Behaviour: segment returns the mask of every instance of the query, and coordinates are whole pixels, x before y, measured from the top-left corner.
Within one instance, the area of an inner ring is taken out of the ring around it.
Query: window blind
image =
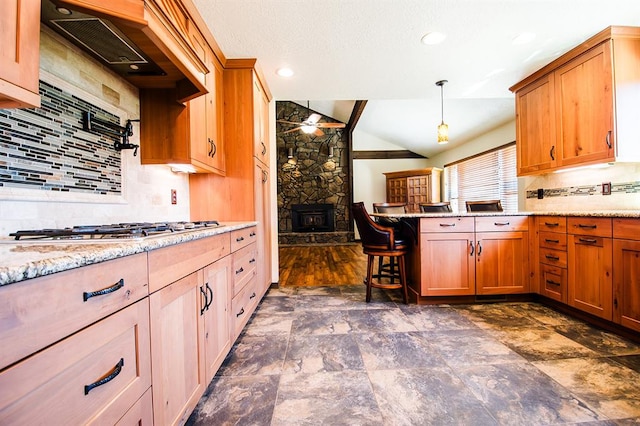
[[[518,211],[518,194],[516,168],[516,154],[515,143],[511,143],[505,146],[444,166],[445,184],[445,192],[447,199],[451,204],[452,210],[458,212],[466,211],[465,202],[469,201],[499,199],[505,211]]]

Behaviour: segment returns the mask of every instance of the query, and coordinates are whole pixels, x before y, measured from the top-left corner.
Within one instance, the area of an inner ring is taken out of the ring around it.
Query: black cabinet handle
[[[200,311],[200,312],[201,317],[206,310],[207,310],[208,306],[208,297],[206,292],[203,286],[200,286],[200,292],[204,298],[204,302]]]
[[[214,297],[213,295],[213,291],[209,285],[210,284],[206,283],[206,288],[208,291],[210,295],[210,297],[205,307],[206,309],[207,310],[208,310],[213,301]]]
[[[555,223],[545,222],[545,226],[551,227],[555,227],[559,226],[559,223]]]
[[[86,395],[93,389],[100,386],[105,384],[112,380],[119,375],[124,365],[124,360],[122,357],[119,362],[115,366],[109,373],[97,381],[88,385],[84,385],[84,394]]]
[[[546,282],[548,284],[554,285],[556,286],[560,286],[560,283],[556,282],[552,280],[547,279]]]
[[[440,223],[439,226],[442,227],[454,227],[457,225],[454,223],[450,224],[446,223]]]
[[[473,241],[471,241],[470,244],[471,251],[470,252],[470,256],[473,256],[474,254],[475,249],[474,248]]]
[[[209,153],[210,157],[214,157],[215,156],[217,151],[217,147],[214,141],[212,140],[210,140],[210,142],[212,146],[212,152]]]
[[[597,225],[593,224],[577,224],[576,226],[582,229],[596,229],[597,227]]]
[[[550,260],[558,261],[559,259],[559,257],[558,256],[550,255],[546,254],[548,255],[545,255],[545,259],[546,258]]]
[[[257,259],[253,258],[249,261],[250,265],[251,263],[255,263],[257,261],[255,260]]]
[[[252,299],[256,297],[256,293],[254,291],[250,297],[250,299]]]
[[[579,241],[583,243],[592,244],[597,243],[597,240],[595,239],[579,238]]]
[[[477,243],[478,256],[478,260],[480,256],[481,255],[482,249],[480,242],[479,240]]]
[[[545,239],[545,242],[550,243],[557,243],[555,244],[559,243],[559,240],[555,239]]]
[[[267,151],[265,143],[261,141],[262,149],[262,155],[265,155]]]
[[[109,294],[118,290],[124,287],[124,279],[121,279],[112,286],[97,291],[89,292],[83,292],[83,301],[86,302],[90,298],[97,296]]]
[[[243,267],[239,267],[241,268],[235,271],[236,275],[242,273],[244,271]]]
[[[242,237],[238,237],[236,240],[236,242],[241,242],[245,239]]]
[[[244,314],[244,308],[241,308],[240,312],[236,314],[236,317],[238,317]]]
[[[551,158],[551,160],[554,160],[555,162],[555,145],[551,147],[549,154]]]
[[[612,131],[608,131],[605,139],[607,145],[610,150],[612,147],[611,141],[611,137]]]
[[[505,226],[510,225],[510,222],[494,222],[494,226]]]
[[[262,182],[263,184],[267,182],[268,180],[268,173],[266,171],[262,171]]]
[[[257,235],[256,234],[255,232],[251,232],[249,235],[249,237],[253,237]]]

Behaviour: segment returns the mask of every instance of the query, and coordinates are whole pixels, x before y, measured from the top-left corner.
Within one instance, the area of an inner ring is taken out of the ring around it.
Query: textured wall
[[[353,234],[349,230],[350,215],[349,210],[349,185],[350,173],[348,165],[347,138],[344,129],[323,129],[324,135],[320,136],[306,134],[298,130],[287,133],[283,133],[296,127],[276,122],[277,152],[277,164],[278,220],[279,242],[283,244],[345,242],[353,240]],[[295,204],[319,204],[335,204],[335,233],[292,234],[291,206]],[[278,101],[276,105],[276,119],[300,123],[311,115],[308,109],[295,103]],[[321,122],[337,122],[323,115]],[[289,148],[293,149],[294,158],[288,159]],[[333,148],[333,156],[330,156],[330,148]]]

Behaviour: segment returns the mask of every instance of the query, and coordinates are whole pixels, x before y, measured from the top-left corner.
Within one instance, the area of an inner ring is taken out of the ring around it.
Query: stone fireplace
[[[278,185],[278,237],[280,245],[340,244],[354,241],[354,234],[351,225],[349,206],[350,200],[349,191],[350,173],[348,157],[348,141],[344,129],[324,128],[321,136],[296,131],[285,133],[295,127],[276,124],[278,167],[277,179]],[[302,123],[313,111],[293,102],[277,101],[276,106],[276,119]],[[320,121],[327,122],[336,122],[332,118],[324,116]]]

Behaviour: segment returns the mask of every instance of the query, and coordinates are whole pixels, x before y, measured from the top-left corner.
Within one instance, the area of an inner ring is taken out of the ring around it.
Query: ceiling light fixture
[[[421,38],[421,42],[426,45],[433,45],[440,44],[446,37],[446,35],[442,33],[438,32],[431,32],[426,34]]]
[[[443,116],[443,87],[447,80],[441,80],[435,83],[441,88],[441,124],[437,127],[438,140],[438,144],[445,144],[449,142],[448,135],[448,125],[444,123]]]
[[[280,68],[276,71],[277,75],[278,75],[285,78],[292,77],[294,74],[293,70],[287,67],[284,67]]]

